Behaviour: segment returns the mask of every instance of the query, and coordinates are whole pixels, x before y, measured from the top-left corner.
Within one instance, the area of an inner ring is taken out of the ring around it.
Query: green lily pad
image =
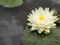
[[[0,0],[0,5],[1,5],[5,7],[10,7],[8,8],[14,7],[21,6],[19,5],[23,4],[23,0]]]
[[[30,29],[27,25],[23,33],[23,36],[22,41],[23,45],[60,45],[60,27],[58,27],[55,29],[51,29],[51,32],[48,34],[47,35],[43,34],[38,34],[37,31],[31,32],[30,33]]]

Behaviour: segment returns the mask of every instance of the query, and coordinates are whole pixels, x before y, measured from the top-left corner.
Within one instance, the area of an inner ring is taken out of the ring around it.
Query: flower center
[[[41,20],[45,20],[46,19],[44,15],[40,15],[38,19]]]

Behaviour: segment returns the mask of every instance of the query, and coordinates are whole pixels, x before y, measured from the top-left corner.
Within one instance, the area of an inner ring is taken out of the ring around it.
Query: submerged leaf
[[[1,5],[5,7],[13,7],[20,6],[23,2],[23,0],[0,0],[0,5]]]
[[[23,39],[22,37],[23,45],[60,45],[60,27],[58,27],[55,29],[51,29],[51,33],[47,35],[43,34],[39,34],[36,32],[31,32],[29,27],[27,26],[24,31],[23,34]]]

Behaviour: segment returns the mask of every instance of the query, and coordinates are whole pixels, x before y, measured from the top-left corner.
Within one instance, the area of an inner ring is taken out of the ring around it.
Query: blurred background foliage
[[[0,0],[0,5],[4,6],[5,7],[10,7],[8,8],[12,7],[16,7],[21,5],[22,3],[23,5],[23,0]]]

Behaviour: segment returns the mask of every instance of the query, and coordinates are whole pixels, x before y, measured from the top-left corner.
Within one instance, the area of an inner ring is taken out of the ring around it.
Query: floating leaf
[[[19,5],[23,4],[23,0],[0,0],[0,5],[4,6],[5,7],[12,7],[21,6]]]
[[[23,45],[60,45],[60,27],[58,27],[55,29],[51,29],[51,30],[50,34],[46,35],[42,34],[38,34],[37,32],[30,32],[30,28],[27,26],[24,31],[23,34],[23,36],[22,41]]]

